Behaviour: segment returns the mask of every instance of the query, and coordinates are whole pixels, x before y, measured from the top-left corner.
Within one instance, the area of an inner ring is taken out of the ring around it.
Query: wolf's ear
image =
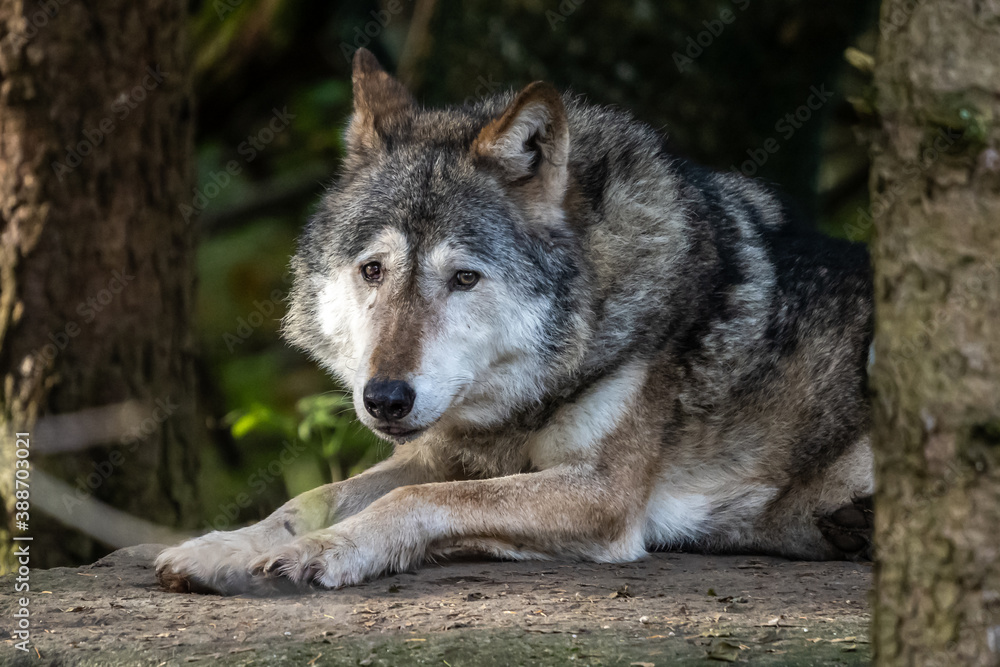
[[[378,147],[381,141],[380,134],[387,122],[396,117],[403,115],[415,106],[414,99],[402,84],[383,69],[373,54],[365,48],[359,48],[354,54],[352,79],[353,89],[353,112],[347,131],[347,143],[350,150],[359,153],[364,153]]]
[[[531,188],[525,194],[535,201],[545,201],[557,205],[561,203],[566,189],[568,169],[569,136],[566,112],[560,94],[552,85],[542,82],[534,82],[520,91],[501,116],[488,124],[479,134],[472,146],[474,154],[498,164],[511,185]]]

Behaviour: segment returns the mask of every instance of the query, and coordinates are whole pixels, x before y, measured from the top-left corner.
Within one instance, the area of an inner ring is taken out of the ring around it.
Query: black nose
[[[411,411],[415,400],[415,392],[409,384],[403,381],[373,378],[365,386],[363,396],[364,407],[374,418],[392,421],[403,419]]]

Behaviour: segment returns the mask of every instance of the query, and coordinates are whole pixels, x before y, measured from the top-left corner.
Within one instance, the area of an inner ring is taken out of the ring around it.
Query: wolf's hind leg
[[[779,499],[774,502],[756,523],[756,529],[751,549],[793,558],[816,560],[864,559],[870,556],[871,515],[870,496],[873,490],[872,458],[867,435],[851,445],[843,454],[805,483],[792,482]]]
[[[872,496],[866,496],[855,499],[852,503],[845,505],[831,513],[817,517],[817,524],[825,539],[847,557],[862,560],[871,560],[873,556],[872,549],[873,517]]]

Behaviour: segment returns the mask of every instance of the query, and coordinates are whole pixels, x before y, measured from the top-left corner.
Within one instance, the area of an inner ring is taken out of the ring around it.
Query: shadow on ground
[[[706,665],[736,662],[758,665],[860,665],[869,663],[867,595],[871,566],[848,563],[806,563],[759,557],[712,557],[672,553],[655,554],[640,562],[623,565],[467,561],[436,564],[357,587],[293,597],[255,599],[165,593],[156,586],[151,563],[160,546],[146,545],[120,550],[90,566],[31,572],[32,649],[29,655],[15,649],[11,640],[3,648],[3,664],[157,665],[448,665],[452,667],[506,665]],[[10,576],[0,579],[4,624],[9,623],[17,600]]]

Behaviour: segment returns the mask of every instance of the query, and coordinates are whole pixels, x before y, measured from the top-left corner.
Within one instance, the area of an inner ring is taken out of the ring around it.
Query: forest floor
[[[363,665],[446,665],[450,667],[505,665],[620,665],[625,666],[706,665],[734,662],[758,665],[868,665],[868,593],[871,582],[871,565],[840,562],[816,563],[743,556],[715,557],[661,552],[633,564],[613,565],[542,562],[457,561],[427,565],[418,571],[387,577],[359,587],[288,597],[258,598],[171,594],[158,589],[151,564],[161,546],[143,545],[118,551],[89,566],[35,571],[30,574],[31,652],[22,654],[9,639],[1,649],[0,663],[34,665]],[[0,628],[10,628],[18,596],[11,576],[0,578]]]

